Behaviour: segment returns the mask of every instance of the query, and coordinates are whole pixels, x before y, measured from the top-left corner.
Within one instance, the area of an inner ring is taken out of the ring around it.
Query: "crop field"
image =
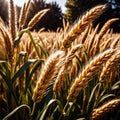
[[[23,27],[25,23],[30,4],[30,0],[26,3],[22,7],[18,25],[17,26],[16,19],[16,13],[13,1],[14,0],[10,0],[9,9],[9,24],[7,27],[2,19],[0,19],[0,120],[69,120],[120,120],[120,33],[113,33],[112,29],[109,28],[111,24],[118,20],[118,18],[111,19],[104,24],[100,31],[98,31],[99,25],[95,28],[92,27],[92,23],[100,16],[106,7],[106,5],[100,5],[95,7],[91,9],[77,21],[74,25],[70,25],[63,20],[63,25],[64,27],[56,32],[45,32],[41,28],[39,32],[31,31],[31,29],[50,9],[46,9],[39,12],[33,17],[26,28]]]

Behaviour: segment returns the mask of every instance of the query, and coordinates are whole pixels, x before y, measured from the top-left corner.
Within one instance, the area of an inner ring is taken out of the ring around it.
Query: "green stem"
[[[34,102],[31,114],[31,118],[33,115],[35,110],[36,104],[35,102]]]
[[[31,40],[36,51],[39,58],[41,58],[41,57],[37,48],[34,40],[32,36],[30,31],[29,30],[25,31],[27,32]]]
[[[63,115],[64,115],[66,109],[69,103],[67,102],[64,107],[61,114],[60,113],[60,117],[57,119],[60,120],[62,116]]]

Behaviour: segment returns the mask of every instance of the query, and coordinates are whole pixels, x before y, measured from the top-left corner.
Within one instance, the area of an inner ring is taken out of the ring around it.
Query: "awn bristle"
[[[109,48],[110,48],[111,43],[113,39],[109,38],[107,38],[109,39],[105,41],[104,44],[103,43],[100,47],[100,51],[98,52],[101,52]]]
[[[104,53],[98,54],[100,55],[96,57],[91,61],[90,62],[81,73],[75,80],[75,81],[72,85],[69,91],[69,93],[67,99],[69,102],[74,102],[82,89],[86,87],[90,79],[91,80],[96,73],[97,75],[97,73],[102,67],[103,63],[104,63],[112,56],[115,51],[116,50],[110,49],[103,52]]]
[[[99,5],[101,6],[97,6],[92,9],[85,14],[82,18],[83,19],[80,19],[70,31],[65,37],[63,40],[63,47],[65,48],[69,48],[67,47],[71,46],[71,44],[79,34],[85,30],[87,26],[91,24],[96,18],[102,14],[103,10],[105,10],[106,6],[106,5]]]
[[[119,44],[120,40],[120,37],[119,36],[115,38],[115,39],[111,44],[111,48],[115,49],[116,48],[120,46]]]
[[[113,57],[108,60],[103,68],[102,72],[101,73],[99,81],[102,82],[107,78],[111,76],[110,75],[111,71],[113,71],[113,67],[119,62],[120,62],[120,51],[118,51],[115,55],[111,56]]]
[[[32,20],[28,23],[28,27],[33,28],[36,23],[49,11],[49,9],[45,9],[40,11],[31,19]]]
[[[9,7],[9,26],[12,39],[14,42],[15,37],[16,39],[17,29],[17,25],[16,12],[16,8],[15,8],[13,0],[10,0]]]
[[[89,33],[91,26],[92,25],[89,25],[84,33],[82,38],[81,39],[81,44],[84,44],[85,40],[87,40],[87,37]]]
[[[89,52],[89,57],[94,56],[94,52],[93,54],[94,49],[95,45],[94,47],[95,42],[96,38],[95,40],[96,37],[99,25],[95,28],[95,29],[93,33],[91,34],[92,36],[91,35],[90,39],[91,40],[87,39],[90,40],[85,43],[88,44],[87,48],[88,54]]]
[[[96,109],[95,112],[92,113],[92,120],[101,120],[103,116],[104,117],[106,115],[110,114],[112,112],[118,107],[120,107],[120,99],[115,99],[113,100],[112,100],[108,102],[102,106]]]
[[[56,74],[59,69],[60,65],[60,62],[62,62],[62,59],[60,58],[63,58],[64,52],[62,51],[58,51],[53,54],[51,54],[51,55],[46,62],[41,72],[41,74],[39,78],[38,79],[36,86],[34,90],[33,96],[32,98],[34,102],[40,102],[43,97],[45,91],[48,86],[49,83],[53,78]]]

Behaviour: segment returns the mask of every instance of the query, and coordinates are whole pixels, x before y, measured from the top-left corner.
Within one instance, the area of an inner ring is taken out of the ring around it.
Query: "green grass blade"
[[[0,75],[1,75],[3,79],[6,83],[9,89],[9,90],[13,96],[17,105],[18,105],[18,100],[13,90],[11,80],[4,75],[6,74],[2,73],[4,72],[0,70]]]
[[[98,90],[98,86],[99,88],[101,84],[100,83],[96,84],[96,85],[93,89],[89,98],[87,108],[87,112],[90,112],[93,108],[95,100],[97,99],[95,95],[97,90]]]
[[[40,44],[36,44],[38,45],[45,56],[49,56],[49,53],[46,51],[45,50]]]
[[[35,72],[41,65],[43,61],[44,60],[36,60],[36,61],[32,68],[28,67],[26,70],[26,79],[25,88],[24,92],[26,93],[28,87],[32,78],[32,76]]]
[[[7,120],[20,109],[24,107],[28,109],[29,113],[30,116],[31,112],[31,109],[28,105],[22,104],[24,105],[21,105],[16,108],[6,116],[2,119],[5,120]]]
[[[42,114],[39,120],[44,120],[44,119],[46,116],[46,114],[49,109],[52,105],[57,105],[55,104],[59,105],[60,110],[64,109],[63,108],[62,104],[59,100],[55,99],[51,99],[48,104],[47,104],[45,109]],[[56,108],[56,107],[55,106],[55,108]]]
[[[41,57],[38,50],[35,42],[30,31],[30,30],[25,31],[27,32],[31,40],[34,47],[39,58],[41,58]]]
[[[19,32],[18,36],[14,41],[14,48],[17,47],[17,46],[19,43],[21,39],[21,38],[23,35],[29,28],[25,29],[24,29]]]
[[[31,70],[29,78],[30,77],[31,78],[33,74],[41,65],[44,61],[45,60],[40,59],[42,60],[37,60],[37,61],[34,65]]]
[[[98,105],[106,101],[107,100],[112,99],[110,98],[114,98],[117,97],[113,94],[105,94],[100,100],[98,103]]]
[[[20,53],[18,57],[16,62],[15,69],[16,71],[16,68],[20,63],[23,57],[26,56],[27,52],[23,51],[21,52]]]
[[[36,59],[31,59],[29,60],[23,64],[21,68],[16,72],[12,79],[12,83],[20,76],[24,73],[27,68],[33,63],[36,62]]]

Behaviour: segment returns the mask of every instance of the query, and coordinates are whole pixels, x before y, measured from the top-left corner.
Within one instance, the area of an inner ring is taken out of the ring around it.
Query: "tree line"
[[[107,7],[103,14],[95,21],[94,26],[97,26],[95,25],[100,24],[100,27],[102,27],[106,21],[107,21],[112,18],[120,18],[120,0],[67,0],[65,5],[67,9],[65,14],[65,18],[71,23],[72,23],[82,15],[88,10],[91,9],[91,8],[101,4],[106,4],[107,6]],[[114,32],[120,32],[120,20],[118,21],[116,21],[111,27],[113,28]]]
[[[34,15],[41,10],[48,8],[50,9],[44,17],[37,23],[33,29],[38,30],[41,28],[45,28],[45,30],[50,30],[55,31],[63,26],[63,20],[64,18],[66,22],[67,21],[71,24],[73,23],[82,16],[85,12],[93,7],[94,7],[101,4],[107,4],[107,8],[101,16],[95,21],[94,26],[95,26],[98,24],[100,24],[100,27],[102,27],[106,21],[107,21],[112,18],[120,18],[120,0],[66,0],[66,1],[65,5],[66,9],[65,13],[63,15],[61,8],[58,3],[54,2],[46,3],[46,1],[44,0],[33,0],[31,4],[26,23],[27,26],[27,24]],[[8,2],[5,0],[0,0],[0,14],[1,18],[5,21],[6,25],[8,22],[8,10],[7,12],[8,6]],[[113,31],[116,32],[120,32],[120,20],[118,21],[117,21],[113,24],[112,24],[111,28],[113,28]],[[17,14],[19,17],[21,7],[16,6]]]

